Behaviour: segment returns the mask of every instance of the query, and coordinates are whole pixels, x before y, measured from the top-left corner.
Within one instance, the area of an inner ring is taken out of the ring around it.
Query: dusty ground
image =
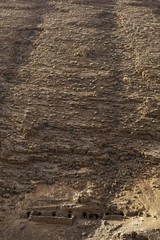
[[[0,240],[19,240],[38,239],[67,240],[90,239],[101,240],[130,239],[155,240],[160,239],[160,164],[160,64],[160,0],[110,0],[64,0],[60,1],[35,0],[29,1],[19,0],[0,0],[0,109],[1,113],[0,124]],[[72,203],[78,194],[84,195],[90,204],[96,201],[99,205],[108,207],[115,216],[119,210],[124,213],[124,220],[97,220],[77,219],[72,227],[66,226],[32,222],[23,215],[26,209],[58,201],[63,205],[66,201]]]

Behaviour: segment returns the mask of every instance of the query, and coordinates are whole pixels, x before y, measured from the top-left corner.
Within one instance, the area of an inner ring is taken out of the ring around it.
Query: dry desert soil
[[[160,240],[160,0],[4,0],[0,0],[0,240],[156,240]]]

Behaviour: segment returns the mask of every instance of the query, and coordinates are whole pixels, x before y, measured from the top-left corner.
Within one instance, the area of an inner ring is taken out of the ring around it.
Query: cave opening
[[[97,214],[95,214],[95,218],[98,219],[99,217],[99,215]]]
[[[71,218],[72,216],[72,212],[70,210],[68,213],[68,218]]]
[[[56,216],[56,212],[52,212],[52,216],[55,217]]]
[[[111,213],[109,212],[105,212],[105,215],[111,215]]]
[[[82,215],[85,220],[87,217],[87,213],[85,211]]]
[[[124,213],[122,212],[120,212],[119,215],[124,216]]]
[[[30,210],[28,213],[27,211],[27,218],[29,218],[31,214]]]

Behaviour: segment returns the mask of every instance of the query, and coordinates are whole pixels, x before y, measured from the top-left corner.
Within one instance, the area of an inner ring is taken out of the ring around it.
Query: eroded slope
[[[1,143],[0,167],[1,175],[1,205],[2,239],[34,239],[41,237],[48,239],[86,239],[91,234],[90,239],[115,239],[134,238],[133,230],[144,227],[143,221],[150,221],[151,230],[158,229],[159,209],[159,85],[160,78],[159,61],[160,36],[159,25],[159,2],[121,0],[117,1],[83,1],[79,0],[67,1],[44,1],[5,1],[0,3],[1,13],[0,20],[1,62],[1,95],[0,99],[1,117],[0,133]],[[34,224],[23,218],[28,208],[58,203],[63,205],[66,201],[74,205],[74,198],[80,195],[85,196],[89,204],[95,204],[109,209],[111,213],[116,215],[120,211],[129,218],[122,222],[108,222],[109,226],[104,225],[104,221],[99,220],[93,221],[78,218],[68,234],[68,226],[61,232],[62,227],[43,224]],[[157,237],[157,233],[146,229],[146,233],[152,239]],[[11,228],[6,227],[9,220]],[[12,223],[16,213],[16,222]]]

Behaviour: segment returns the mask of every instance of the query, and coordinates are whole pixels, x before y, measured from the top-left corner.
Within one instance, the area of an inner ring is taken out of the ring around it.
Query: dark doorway
[[[29,218],[31,214],[31,212],[27,212],[27,218]]]
[[[99,217],[99,215],[97,214],[95,214],[95,218],[98,219]]]
[[[71,218],[72,217],[72,213],[73,212],[69,211],[68,216],[68,218]]]
[[[40,216],[43,214],[40,212],[39,211],[37,215]]]
[[[124,216],[124,213],[122,212],[120,212],[119,215]]]
[[[85,220],[87,217],[87,213],[85,211],[82,215]]]
[[[55,217],[56,216],[56,212],[52,212],[52,216]]]

